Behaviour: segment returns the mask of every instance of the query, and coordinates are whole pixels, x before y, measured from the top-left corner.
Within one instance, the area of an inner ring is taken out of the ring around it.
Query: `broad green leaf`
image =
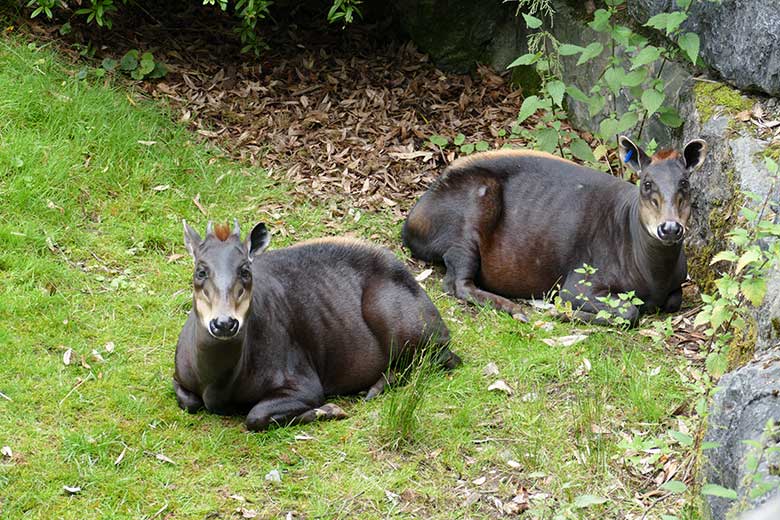
[[[529,117],[534,114],[537,110],[543,106],[542,102],[536,95],[530,96],[524,99],[517,117],[517,123],[519,124],[526,120]]]
[[[766,284],[766,280],[762,278],[749,278],[742,281],[741,286],[742,294],[750,301],[752,305],[756,307],[760,306],[763,301],[766,294],[767,287]]]
[[[701,447],[702,450],[714,449],[720,447],[721,445],[720,443],[716,442],[708,441],[704,441],[706,442],[702,442]]]
[[[110,58],[104,58],[101,63],[102,68],[109,72],[115,70],[118,64],[119,63],[115,60]]]
[[[668,126],[673,128],[677,128],[681,126],[683,122],[683,120],[675,109],[670,107],[662,107],[658,110],[659,118],[662,123]]]
[[[594,12],[594,18],[589,24],[592,29],[597,32],[603,32],[609,29],[609,23],[611,16],[610,12],[604,9],[599,9]]]
[[[526,24],[528,28],[533,29],[539,28],[543,24],[542,20],[531,15],[530,14],[522,13],[522,15],[525,20]]]
[[[599,127],[599,131],[601,135],[605,140],[610,139],[617,134],[618,122],[614,117],[610,117],[601,121]]]
[[[573,156],[581,160],[585,161],[596,162],[596,159],[590,147],[587,142],[582,139],[578,138],[573,138],[570,146],[570,150]]]
[[[687,10],[691,3],[691,0],[677,0],[677,6],[680,10],[685,11]]]
[[[583,64],[595,57],[600,55],[604,48],[602,43],[598,42],[593,42],[586,47],[583,51],[579,59],[576,64],[578,66]]]
[[[617,95],[623,85],[623,79],[626,75],[624,70],[621,65],[616,67],[611,67],[606,70],[604,74],[604,79],[610,91]]]
[[[643,25],[654,28],[660,30],[665,30],[669,14],[664,12],[665,13],[660,13],[653,16]]]
[[[475,145],[472,143],[469,143],[462,145],[460,149],[462,153],[466,154],[467,155],[473,153],[475,149]]]
[[[690,446],[694,443],[692,437],[688,435],[678,431],[670,431],[669,434],[683,446]]]
[[[707,358],[704,362],[704,365],[711,376],[717,379],[724,374],[725,374],[729,367],[729,360],[725,353],[719,352],[710,352]]]
[[[663,103],[665,97],[664,93],[651,88],[644,91],[641,98],[642,105],[648,113],[648,116],[654,114],[660,107]]]
[[[519,57],[509,64],[506,68],[511,68],[526,65],[530,65],[534,63],[539,59],[540,55],[539,53],[528,53]]]
[[[476,143],[475,147],[476,151],[482,152],[486,151],[490,148],[489,143],[483,140],[481,140]]]
[[[762,254],[758,248],[752,248],[744,253],[739,259],[737,263],[735,273],[738,274],[748,265],[752,263],[758,262],[762,258]]]
[[[560,107],[562,104],[563,99],[566,89],[566,85],[562,81],[558,80],[553,80],[548,82],[546,86],[547,90],[555,104]]]
[[[645,46],[632,60],[632,65],[631,70],[634,70],[638,68],[654,62],[661,56],[662,51],[660,48],[652,46]]]
[[[679,37],[678,42],[679,47],[683,50],[694,64],[696,63],[700,48],[700,39],[697,33],[690,32],[686,32]]]
[[[671,34],[678,30],[683,22],[688,18],[687,12],[679,11],[674,11],[669,13],[668,12],[668,16],[665,29],[667,34]]]
[[[670,481],[666,482],[659,487],[662,489],[674,493],[678,494],[683,493],[687,490],[687,485],[682,482],[675,480]]]
[[[588,494],[584,494],[576,497],[574,501],[574,506],[577,508],[586,508],[595,505],[603,504],[609,500],[607,498]]]
[[[460,146],[464,143],[466,138],[464,134],[460,133],[458,134],[457,134],[453,140],[453,144],[456,146]]]
[[[714,256],[710,263],[712,265],[721,261],[736,262],[739,258],[737,254],[730,250],[726,250],[718,253]]]
[[[633,35],[634,37],[634,32],[628,27],[620,25],[613,26],[611,35],[614,40],[623,47],[627,47],[631,46],[631,40]]]
[[[641,68],[628,73],[624,75],[622,82],[623,86],[630,87],[636,87],[640,85],[644,82],[647,77],[647,71],[645,68]]]
[[[634,127],[638,121],[638,114],[635,112],[626,112],[621,117],[618,123],[616,131],[617,134],[624,134],[630,129]]]
[[[589,115],[592,117],[601,112],[605,105],[606,99],[602,95],[598,94],[593,94],[589,99],[588,103]]]
[[[138,66],[138,51],[134,49],[129,51],[121,58],[120,62],[120,66],[121,70],[129,72],[135,70]]]
[[[662,514],[661,517],[662,520],[678,520],[680,519],[676,516],[664,514]]]
[[[139,69],[141,74],[145,75],[151,73],[154,68],[155,64],[153,57],[151,53],[146,52],[142,56],[139,65]]]
[[[584,92],[577,87],[573,85],[567,85],[566,90],[567,94],[577,101],[585,103],[588,103],[590,99]]]
[[[558,49],[558,53],[562,56],[569,56],[581,53],[585,50],[583,47],[571,44],[564,44],[559,45]]]
[[[559,134],[554,128],[543,128],[535,131],[536,143],[537,149],[547,152],[553,152],[558,145],[558,140]]]
[[[733,312],[728,308],[726,303],[722,300],[717,300],[713,305],[712,314],[711,312],[710,322],[713,328],[716,329],[725,322],[732,316]]]
[[[736,500],[738,495],[736,491],[716,484],[704,484],[701,489],[701,493],[704,495],[715,496],[732,500]]]
[[[445,137],[440,135],[434,135],[430,137],[430,142],[435,145],[441,148],[446,147],[449,142],[448,138]]]
[[[767,156],[766,158],[765,156],[765,166],[769,172],[769,173],[774,174],[778,172],[779,167],[777,162],[772,158]]]

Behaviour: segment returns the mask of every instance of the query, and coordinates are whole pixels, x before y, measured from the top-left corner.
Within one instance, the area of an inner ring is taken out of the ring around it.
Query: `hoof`
[[[316,419],[321,420],[339,420],[347,418],[347,414],[338,406],[331,403],[327,403],[320,407],[314,409]]]
[[[518,312],[513,313],[512,316],[514,319],[519,321],[523,323],[528,323],[529,321],[528,317],[523,313],[518,311]]]

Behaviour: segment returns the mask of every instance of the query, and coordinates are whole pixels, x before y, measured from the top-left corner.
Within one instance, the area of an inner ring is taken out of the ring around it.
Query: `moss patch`
[[[758,327],[754,320],[750,320],[747,325],[746,329],[740,333],[736,333],[735,337],[729,346],[728,355],[728,361],[729,371],[736,369],[745,365],[753,359],[758,336]]]
[[[723,107],[729,113],[735,114],[744,110],[748,110],[752,108],[753,102],[739,91],[721,83],[700,82],[700,81],[695,83],[693,88],[695,95],[696,107],[702,121],[708,121],[715,113],[716,107]]]

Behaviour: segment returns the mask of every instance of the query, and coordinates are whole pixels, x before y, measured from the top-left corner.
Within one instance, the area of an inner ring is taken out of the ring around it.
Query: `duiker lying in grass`
[[[314,240],[262,254],[271,240],[264,224],[257,224],[242,242],[237,221],[232,230],[226,225],[208,228],[204,240],[184,222],[185,245],[195,261],[193,280],[193,307],[178,339],[173,383],[179,405],[192,413],[203,407],[217,414],[245,415],[248,430],[262,430],[273,424],[305,423],[320,419],[340,419],[346,415],[337,405],[325,404],[325,395],[350,394],[368,390],[368,399],[381,392],[393,369],[417,349],[430,345],[437,350],[435,358],[445,369],[457,366],[461,360],[448,349],[449,333],[434,305],[402,263],[386,250],[356,240],[338,239]]]

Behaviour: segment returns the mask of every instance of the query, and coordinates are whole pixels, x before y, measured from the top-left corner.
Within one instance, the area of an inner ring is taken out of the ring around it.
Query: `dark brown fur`
[[[202,407],[219,414],[247,414],[246,424],[249,430],[261,430],[272,424],[303,423],[318,419],[342,418],[339,408],[324,404],[326,395],[351,394],[368,389],[370,398],[380,392],[386,380],[393,375],[387,371],[420,347],[432,342],[439,362],[449,369],[459,364],[459,358],[448,349],[449,333],[434,305],[406,268],[390,252],[356,240],[331,239],[311,241],[280,250],[259,254],[267,243],[267,233],[257,225],[245,243],[235,232],[223,240],[217,235],[207,235],[203,241],[185,225],[186,242],[196,260],[195,293],[199,294],[198,270],[208,271],[208,279],[214,279],[210,292],[236,293],[236,283],[251,293],[251,305],[244,316],[229,316],[242,322],[236,335],[222,340],[210,333],[195,304],[178,339],[174,385],[179,405],[192,413]],[[251,280],[237,280],[230,278],[246,264],[251,257]],[[211,293],[211,300],[222,297]]]
[[[620,143],[634,148],[630,164],[641,173],[642,194],[635,185],[548,154],[523,151],[495,151],[455,161],[412,208],[403,228],[403,241],[417,258],[446,265],[445,291],[477,304],[489,303],[524,320],[520,306],[509,298],[542,298],[558,287],[563,300],[571,302],[581,319],[604,322],[596,317],[600,310],[616,313],[597,298],[632,291],[645,302],[641,310],[677,310],[681,300],[680,286],[687,273],[680,238],[690,211],[687,188],[687,173],[700,164],[707,146],[699,140],[686,147],[686,165],[678,152],[659,152],[654,162],[625,138]],[[617,314],[633,323],[638,318],[639,309],[633,306]],[[575,271],[587,263],[599,270],[587,280]],[[667,244],[667,230],[675,231],[674,244]]]

